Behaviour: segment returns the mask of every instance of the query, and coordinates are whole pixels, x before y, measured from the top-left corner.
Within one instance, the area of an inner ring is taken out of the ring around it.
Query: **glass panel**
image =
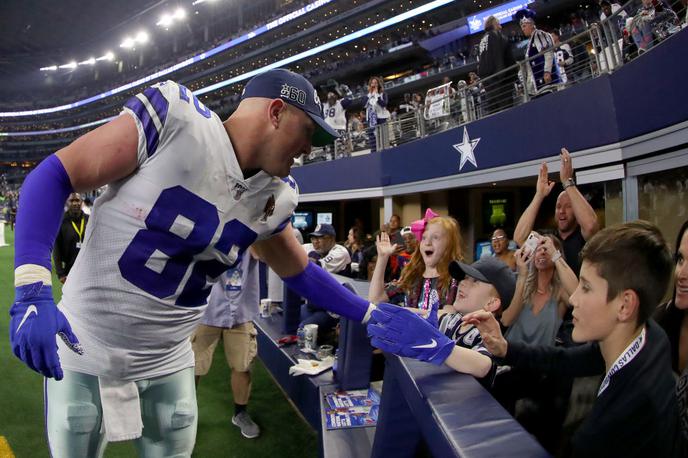
[[[605,200],[604,209],[604,221],[600,221],[600,227],[606,227],[624,222],[623,200],[622,185],[622,180],[618,179],[604,183]]]
[[[675,169],[638,176],[639,212],[639,218],[652,222],[658,226],[673,249],[678,230],[682,224],[688,217],[688,197],[686,192],[688,188],[688,166]]]

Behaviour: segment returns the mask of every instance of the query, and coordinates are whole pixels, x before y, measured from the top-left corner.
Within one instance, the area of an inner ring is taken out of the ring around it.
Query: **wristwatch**
[[[565,190],[570,187],[572,186],[576,186],[576,184],[573,178],[569,178],[562,182],[563,188]]]

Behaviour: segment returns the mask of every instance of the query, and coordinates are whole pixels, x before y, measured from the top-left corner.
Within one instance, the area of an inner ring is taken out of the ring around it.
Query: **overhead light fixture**
[[[125,38],[119,46],[121,47],[119,48],[131,49],[133,48],[135,44],[135,40],[133,38],[129,37],[125,37]]]
[[[90,58],[84,61],[78,63],[78,65],[95,65],[96,61],[97,60],[93,57]]]
[[[160,19],[156,24],[157,25],[163,27],[169,27],[173,22],[173,17],[168,14],[163,14]]]
[[[177,8],[174,13],[173,18],[179,20],[184,19],[186,16],[186,11],[182,8]]]
[[[51,65],[53,66],[49,66],[40,68],[41,71],[55,71],[59,68],[55,65]]]
[[[147,32],[143,31],[139,31],[136,36],[135,39],[136,43],[144,44],[144,43],[148,42],[149,38],[149,36]]]
[[[77,65],[76,61],[71,61],[71,62],[67,64],[61,65],[57,68],[61,69],[72,69],[77,67]]]
[[[104,54],[104,55],[99,57],[94,60],[98,61],[102,61],[105,60],[109,61],[113,61],[115,56],[114,55],[111,51],[109,51]]]

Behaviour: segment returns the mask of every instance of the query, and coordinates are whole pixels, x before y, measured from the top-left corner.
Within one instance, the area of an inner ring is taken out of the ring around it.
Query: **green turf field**
[[[219,344],[210,374],[202,379],[198,393],[199,415],[198,433],[194,453],[194,457],[246,457],[257,458],[269,456],[285,458],[292,457],[316,457],[318,448],[316,434],[293,409],[260,362],[256,361],[253,380],[253,390],[249,411],[262,430],[259,439],[245,440],[230,422],[233,411],[233,404],[229,382],[229,373]],[[8,310],[14,295],[13,280],[13,247],[0,247],[0,354],[0,438],[4,437],[17,458],[49,457],[44,431],[42,391],[42,377],[30,370],[11,354],[8,335]],[[105,457],[136,457],[132,443],[108,444]],[[6,242],[13,245],[13,234],[6,229]],[[3,441],[0,439],[0,458],[12,456],[3,452]],[[60,291],[58,286],[55,291],[55,297],[59,299]],[[60,285],[55,278],[53,284]]]

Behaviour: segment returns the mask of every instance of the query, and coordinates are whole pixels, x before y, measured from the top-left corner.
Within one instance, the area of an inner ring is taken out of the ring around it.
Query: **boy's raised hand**
[[[483,344],[491,354],[497,357],[505,357],[508,345],[501,332],[500,324],[491,312],[480,310],[465,315],[462,320],[467,323],[472,324],[477,327],[483,340]]]

